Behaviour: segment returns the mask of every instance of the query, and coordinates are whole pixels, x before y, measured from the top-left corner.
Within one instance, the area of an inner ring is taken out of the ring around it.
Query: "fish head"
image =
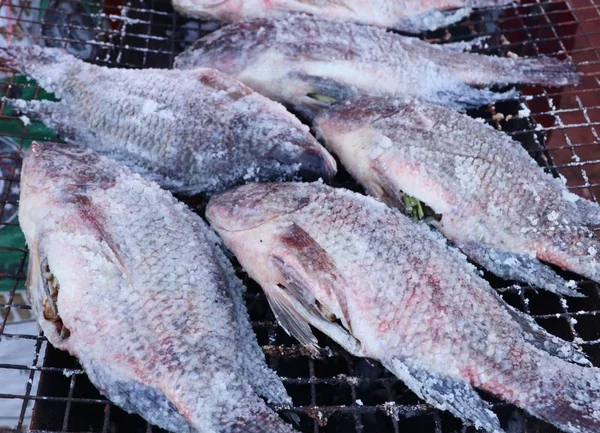
[[[275,33],[272,29],[274,24],[264,19],[256,19],[250,21],[232,24],[224,27],[198,40],[175,58],[174,67],[178,69],[192,69],[200,67],[212,68],[231,75],[237,76],[254,64],[260,62],[264,49],[270,45]]]
[[[280,228],[285,226],[289,221],[287,217],[309,205],[311,199],[306,189],[298,186],[303,184],[293,183],[279,183],[261,184],[257,183],[244,185],[213,196],[207,205],[206,216],[211,225],[219,234],[228,248],[234,253],[246,271],[265,288],[279,283],[279,276],[270,262],[274,250],[280,243],[279,234]]]
[[[399,101],[393,101],[382,98],[361,98],[340,104],[336,104],[329,109],[321,111],[314,121],[314,126],[316,134],[330,151],[338,157],[346,169],[363,185],[370,195],[394,203],[396,191],[390,165],[393,161],[388,160],[387,153],[392,145],[389,138],[382,133],[376,125],[380,120],[397,114],[400,109]]]
[[[248,274],[261,285],[278,320],[285,330],[313,351],[317,349],[317,341],[310,329],[308,323],[325,332],[353,353],[359,353],[359,344],[349,333],[351,326],[344,287],[348,286],[333,259],[305,229],[313,223],[310,208],[324,197],[320,194],[326,186],[317,183],[309,185],[300,183],[278,183],[246,185],[212,197],[207,208],[207,218]]]
[[[437,215],[449,212],[456,200],[448,187],[429,175],[420,163],[434,164],[435,161],[419,161],[419,157],[414,156],[414,151],[420,147],[417,138],[436,130],[436,123],[445,123],[449,110],[422,102],[412,97],[365,97],[334,105],[330,108],[319,113],[313,122],[316,134],[330,151],[337,156],[341,163],[369,194],[395,207],[408,210],[407,196],[415,197],[430,207]]]
[[[223,234],[248,231],[261,226],[275,221],[279,218],[303,208],[310,203],[310,197],[306,189],[301,184],[293,183],[271,183],[267,184],[249,184],[234,188],[220,194],[214,195],[208,203],[206,214],[208,220],[215,229]]]
[[[27,193],[43,191],[51,192],[56,200],[61,200],[61,191],[72,191],[74,187],[83,187],[90,184],[114,184],[113,176],[106,175],[100,170],[89,170],[99,162],[100,156],[89,149],[79,146],[54,143],[47,143],[34,142],[25,155],[23,162],[23,169],[21,189]],[[65,195],[62,199],[69,200],[69,196]]]
[[[251,156],[248,165],[243,164],[251,178],[262,181],[288,180],[297,177],[310,181],[321,178],[329,182],[335,175],[338,169],[335,160],[329,153],[310,133],[308,128],[282,106],[257,93],[234,78],[213,69],[199,68],[186,72],[186,74],[200,81],[203,86],[227,96],[221,103],[235,105],[239,99],[244,99],[250,108],[243,108],[247,115],[239,115],[229,122],[227,129],[232,131],[227,140],[223,140],[223,144],[228,143],[233,148],[239,148],[241,142],[243,151],[236,153],[238,157]],[[250,145],[259,141],[262,145]]]
[[[85,193],[85,188],[93,183],[108,185],[114,180],[94,169],[99,157],[89,150],[75,146],[50,143],[33,143],[24,156],[19,205],[19,222],[24,233],[30,251],[26,287],[32,308],[47,338],[57,347],[64,348],[70,333],[68,323],[59,307],[64,300],[77,293],[62,290],[61,286],[80,287],[93,284],[93,277],[82,271],[86,266],[79,247],[84,245],[86,250],[92,250],[95,242],[102,238],[98,233],[98,222],[94,213],[94,209]]]
[[[25,221],[30,221],[33,226],[38,227],[44,224],[45,216],[50,214],[52,210],[60,209],[61,219],[68,217],[68,211],[76,211],[72,205],[76,199],[82,197],[88,185],[102,183],[111,184],[114,180],[103,176],[100,171],[89,169],[98,163],[98,155],[83,147],[53,143],[46,143],[34,142],[24,155],[20,189],[20,209]]]
[[[310,204],[310,198],[305,189],[295,187],[296,183],[272,183],[270,184],[247,184],[213,196],[207,205],[206,216],[210,224],[218,233],[227,247],[232,251],[248,275],[260,284],[267,297],[281,286],[282,279],[273,262],[273,256],[280,249],[280,228],[287,225],[286,217]]]

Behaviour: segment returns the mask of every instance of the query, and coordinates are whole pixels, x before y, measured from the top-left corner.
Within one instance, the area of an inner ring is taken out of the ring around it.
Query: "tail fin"
[[[65,76],[67,71],[73,68],[78,64],[86,64],[80,60],[60,49],[54,48],[44,48],[35,46],[11,46],[4,48],[0,48],[0,65],[17,71],[39,81],[44,88],[49,91],[55,92],[59,91],[57,84],[69,79]]]
[[[507,76],[518,76],[518,82],[553,86],[574,85],[578,85],[580,77],[573,63],[566,61],[560,61],[553,58],[542,57],[539,58],[511,59],[515,65],[508,65]]]
[[[457,53],[453,60],[453,68],[455,73],[466,83],[479,86],[506,85],[518,83],[552,86],[577,85],[580,78],[574,63],[546,57],[532,58],[506,58],[490,56],[477,55],[470,53]]]
[[[538,389],[530,390],[530,403],[524,403],[523,408],[533,415],[556,426],[564,431],[572,433],[593,432],[600,432],[600,369],[581,367],[554,359],[552,369],[547,371],[540,371],[541,380]]]

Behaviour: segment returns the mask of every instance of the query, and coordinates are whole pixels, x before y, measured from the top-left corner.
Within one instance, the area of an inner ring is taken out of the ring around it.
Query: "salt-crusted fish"
[[[263,287],[279,323],[308,347],[317,345],[309,324],[326,333],[354,355],[377,359],[417,394],[436,407],[444,409],[486,431],[497,433],[502,431],[498,419],[473,388],[485,390],[568,432],[577,433],[600,431],[600,370],[589,366],[584,357],[570,344],[548,334],[529,317],[506,305],[468,262],[421,226],[376,199],[321,184],[282,183],[245,185],[213,197],[207,209],[208,218],[251,277]]]
[[[84,62],[58,49],[45,49],[34,47],[11,47],[0,51],[0,61],[34,78],[46,89],[61,98],[61,102],[39,101],[13,101],[13,105],[22,111],[39,115],[42,121],[68,139],[119,160],[156,181],[163,187],[185,194],[211,193],[245,181],[284,180],[303,176],[309,178],[330,178],[336,173],[335,161],[300,122],[280,105],[254,92],[234,79],[211,69],[184,71],[149,69],[138,70],[101,67]]]
[[[364,186],[368,193],[401,207],[403,192],[422,201],[442,217],[436,224],[444,235],[451,240],[475,261],[502,277],[522,281],[568,295],[578,295],[566,282],[540,261],[545,261],[600,282],[600,243],[586,225],[600,223],[600,205],[571,194],[561,181],[544,172],[518,143],[505,134],[481,122],[447,108],[424,103],[414,99],[366,98],[322,112],[314,121],[317,132],[355,178]]]
[[[434,1],[412,0],[246,0],[242,1],[226,0],[173,0],[173,6],[180,12],[190,16],[228,21],[238,21],[259,18],[282,18],[288,13],[304,13],[325,19],[355,22],[390,28],[413,33],[431,30],[457,22],[470,14],[472,8],[479,8],[489,6],[501,6],[511,3],[506,0],[450,0]]]
[[[242,298],[243,286],[233,273],[230,263],[214,245],[219,240],[203,221],[167,192],[116,162],[82,147],[34,143],[24,158],[21,186],[19,217],[30,251],[27,288],[34,315],[51,344],[77,357],[91,380],[105,396],[127,411],[139,414],[155,425],[174,432],[231,433],[292,433],[292,429],[267,407],[260,394],[279,404],[289,404],[290,400],[278,378],[266,365],[251,328]]]
[[[433,102],[454,107],[477,106],[514,95],[514,93],[496,93],[490,90],[473,87],[521,83],[557,86],[578,83],[578,76],[572,64],[549,58],[534,58],[514,59],[460,52],[453,46],[436,45],[369,26],[350,23],[324,21],[304,15],[290,15],[283,19],[259,19],[229,25],[200,39],[176,59],[175,67],[185,69],[200,67],[212,67],[233,76],[264,95],[307,111],[313,111],[333,101],[346,100],[358,94],[381,95],[411,95]]]

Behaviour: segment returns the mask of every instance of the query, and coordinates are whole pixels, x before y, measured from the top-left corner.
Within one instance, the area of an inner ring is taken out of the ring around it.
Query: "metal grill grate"
[[[539,1],[525,0],[521,5],[475,13],[458,25],[427,34],[425,38],[434,42],[455,42],[488,35],[481,52],[526,55],[546,54],[575,61],[584,78],[577,88],[549,89],[526,87],[520,100],[504,101],[472,112],[517,138],[539,163],[555,174],[563,175],[573,192],[594,200],[600,195],[600,5],[593,0]],[[4,103],[0,117],[0,378],[9,378],[12,387],[0,380],[0,431],[13,432],[28,430],[50,432],[158,432],[137,416],[129,415],[112,405],[96,391],[74,358],[52,348],[35,329],[23,291],[28,254],[16,220],[20,155],[33,139],[54,139],[54,135],[39,123],[20,120]],[[473,432],[451,416],[427,406],[377,363],[349,356],[324,336],[319,336],[327,349],[321,359],[313,359],[277,326],[260,289],[249,280],[247,302],[260,344],[267,354],[269,365],[279,373],[296,405],[291,411],[298,415],[297,429],[304,432]],[[17,5],[17,0],[0,0],[0,33],[19,41],[25,31],[35,43],[64,47],[98,63],[128,67],[171,67],[175,55],[199,36],[216,28],[218,24],[187,19],[174,13],[168,0],[119,2],[27,0],[25,8]],[[546,330],[565,339],[579,342],[596,366],[600,366],[600,289],[595,283],[579,282],[587,298],[573,299],[535,291],[529,287],[515,285],[486,276],[510,304],[532,315]],[[511,406],[490,398],[504,426],[514,432],[556,431]],[[0,85],[0,96],[40,97],[41,89],[9,71],[0,71],[5,78]],[[339,177],[340,184],[357,190],[343,173]],[[192,200],[192,207],[202,206]]]

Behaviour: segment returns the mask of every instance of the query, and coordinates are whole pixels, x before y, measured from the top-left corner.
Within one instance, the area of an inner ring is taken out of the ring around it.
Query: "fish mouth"
[[[39,316],[39,320],[44,320],[54,326],[58,338],[63,341],[70,337],[70,331],[64,324],[58,310],[58,297],[60,290],[60,284],[57,278],[50,268],[47,259],[39,257],[37,247],[32,248],[28,269],[26,286],[27,294],[33,305],[37,306]]]
[[[51,271],[49,265],[45,263],[42,270],[42,284],[44,288],[44,297],[42,305],[42,314],[44,319],[54,324],[59,337],[63,340],[67,339],[70,335],[69,329],[65,327],[58,311],[57,301],[60,289],[60,285],[55,275]]]
[[[76,159],[94,154],[92,151],[86,148],[80,146],[56,143],[54,142],[39,142],[35,141],[30,147],[30,152],[36,156],[43,156],[49,153],[56,153]]]
[[[308,149],[301,154],[297,161],[300,165],[300,169],[298,171],[298,175],[303,179],[309,181],[314,181],[321,179],[326,182],[331,182],[337,173],[337,164],[334,158],[325,150],[321,151],[314,149]]]
[[[296,178],[300,178],[306,181],[313,181],[321,179],[327,182],[331,181],[337,172],[337,163],[331,154],[315,139],[312,136],[293,139],[291,140],[284,136],[278,136],[273,139],[277,143],[268,152],[266,156],[269,160],[277,162],[277,167],[281,165],[292,168],[291,177]],[[273,180],[273,177],[281,177],[279,168],[266,180]]]

